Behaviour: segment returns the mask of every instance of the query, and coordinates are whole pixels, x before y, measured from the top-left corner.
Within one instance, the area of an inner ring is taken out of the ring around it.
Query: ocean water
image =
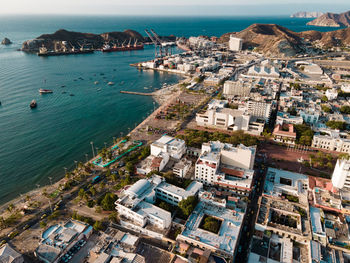
[[[6,47],[0,46],[0,108],[0,204],[32,189],[37,185],[49,184],[48,176],[56,180],[64,176],[64,167],[70,168],[74,167],[74,160],[85,161],[85,154],[92,156],[90,141],[93,141],[95,146],[101,149],[105,142],[111,144],[113,135],[118,137],[122,131],[125,135],[128,130],[144,119],[153,110],[153,99],[148,97],[120,94],[120,90],[147,91],[161,87],[164,82],[170,84],[178,82],[181,77],[171,74],[137,70],[128,64],[151,59],[155,51],[152,46],[148,46],[142,51],[104,54],[98,51],[93,54],[44,58],[18,51],[23,41],[34,38],[44,33],[52,33],[61,28],[74,31],[98,33],[131,29],[143,33],[144,28],[154,28],[158,34],[182,36],[202,35],[219,36],[227,32],[239,31],[254,23],[276,23],[295,31],[300,31],[316,29],[324,31],[335,30],[331,28],[319,28],[306,26],[307,19],[293,19],[286,17],[224,17],[220,18],[188,17],[169,17],[57,16],[1,16],[0,21],[0,38],[9,37],[14,44]],[[54,89],[54,94],[39,95],[38,88]],[[29,104],[32,99],[37,99],[38,108],[30,111]],[[114,86],[107,86],[108,81],[116,82]],[[95,80],[100,83],[95,85]]]

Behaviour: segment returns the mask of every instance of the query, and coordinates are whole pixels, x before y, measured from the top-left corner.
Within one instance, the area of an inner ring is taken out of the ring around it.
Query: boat
[[[55,56],[70,55],[85,54],[89,54],[95,52],[93,51],[95,50],[82,48],[78,49],[72,48],[71,50],[57,51],[53,50],[49,50],[45,47],[43,46],[39,48],[39,52],[36,54],[39,56],[47,57],[50,56]]]
[[[115,84],[114,82],[109,82],[106,84],[111,86]]]
[[[42,94],[53,93],[53,91],[48,89],[39,89],[39,93]]]
[[[97,81],[95,81],[94,84],[96,85],[100,82]]]
[[[37,107],[37,103],[36,100],[32,100],[30,104],[30,108],[32,109]]]
[[[69,96],[76,96],[73,94],[69,94]]]
[[[135,42],[132,46],[131,42],[131,38],[128,44],[129,45],[123,45],[125,44],[125,40],[124,43],[120,46],[119,46],[116,44],[115,44],[112,46],[106,43],[102,48],[101,51],[104,52],[112,52],[125,51],[142,50],[144,49],[144,44],[142,43],[138,44],[136,39]]]

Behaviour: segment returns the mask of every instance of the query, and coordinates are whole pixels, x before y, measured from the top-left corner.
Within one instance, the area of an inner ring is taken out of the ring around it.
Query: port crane
[[[152,29],[149,30],[153,33],[153,34],[156,39],[165,50],[165,54],[166,56],[170,56],[172,52],[171,51],[171,45],[168,44],[170,43],[163,42],[160,38],[158,34]]]
[[[156,32],[152,29],[149,30],[152,32],[150,32],[146,29],[145,31],[146,33],[153,43],[155,47],[155,57],[161,57],[171,55],[171,50],[169,50],[169,45],[168,45],[162,41]]]

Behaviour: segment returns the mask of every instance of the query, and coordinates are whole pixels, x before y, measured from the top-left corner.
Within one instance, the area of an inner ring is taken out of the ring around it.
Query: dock
[[[137,95],[148,96],[152,96],[155,94],[151,93],[136,92],[130,91],[120,91],[120,93],[129,94]]]

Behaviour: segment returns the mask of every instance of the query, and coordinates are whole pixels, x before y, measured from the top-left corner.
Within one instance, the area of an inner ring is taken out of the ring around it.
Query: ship
[[[53,91],[48,89],[39,89],[39,93],[42,94],[53,93]]]
[[[142,50],[144,49],[144,44],[142,43],[138,44],[136,39],[135,44],[131,44],[131,38],[128,44],[129,45],[124,45],[125,41],[121,46],[119,46],[116,44],[115,44],[112,46],[106,43],[101,50],[103,52],[114,52],[125,51]]]
[[[36,100],[32,100],[30,104],[30,108],[32,109],[37,107],[37,103]]]
[[[43,46],[39,48],[39,52],[36,54],[39,56],[47,57],[50,56],[58,56],[67,55],[86,54],[92,53],[95,51],[92,49],[88,49],[83,47],[79,49],[77,49],[73,47],[70,49],[66,49],[58,51],[59,50],[49,50],[45,47]]]

